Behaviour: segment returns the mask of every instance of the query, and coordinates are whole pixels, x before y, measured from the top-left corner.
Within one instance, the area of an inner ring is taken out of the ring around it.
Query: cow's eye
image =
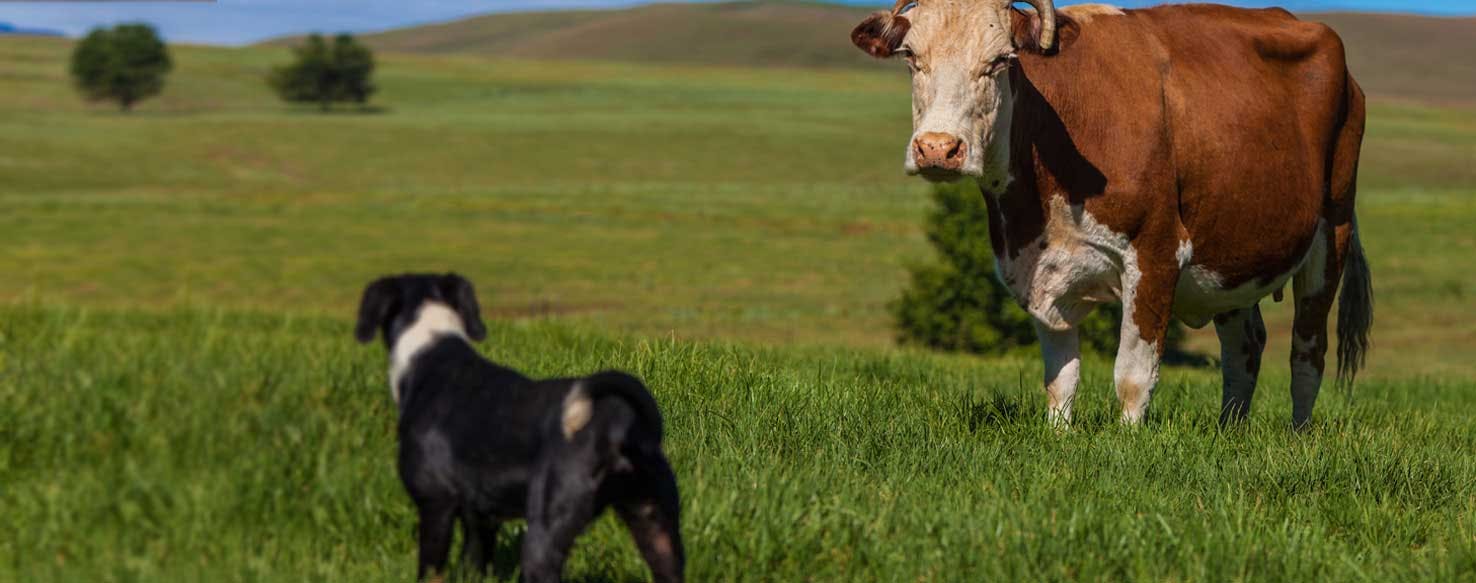
[[[902,54],[909,69],[914,72],[921,70],[916,55],[909,50],[905,50]]]
[[[1010,53],[1011,54],[1002,55],[991,61],[985,72],[986,76],[993,76],[1007,69],[1017,58],[1016,54]]]

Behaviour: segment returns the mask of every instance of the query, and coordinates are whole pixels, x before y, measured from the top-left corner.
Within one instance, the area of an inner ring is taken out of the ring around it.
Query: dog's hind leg
[[[461,564],[479,579],[485,577],[495,554],[497,536],[500,523],[480,517],[474,512],[463,512],[461,520],[464,533],[461,560]]]
[[[419,544],[419,563],[417,580],[439,582],[444,580],[452,536],[455,514],[454,505],[438,501],[431,501],[420,505]]]
[[[629,530],[657,583],[678,583],[684,580],[684,551],[679,522],[680,504],[675,478],[666,460],[659,456],[642,461],[637,470],[641,474],[633,491],[639,496],[615,503],[617,512]]]
[[[597,482],[584,472],[555,469],[551,464],[540,468],[530,482],[527,518],[528,528],[524,539],[521,558],[522,580],[526,583],[554,583],[560,581],[567,556],[577,537],[602,509],[596,502]]]

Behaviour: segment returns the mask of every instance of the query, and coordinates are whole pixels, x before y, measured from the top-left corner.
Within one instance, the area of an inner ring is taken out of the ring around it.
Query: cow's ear
[[[452,301],[454,308],[462,320],[466,332],[469,338],[476,341],[480,341],[486,338],[486,329],[480,315],[480,310],[473,285],[470,281],[455,273],[448,273],[442,277],[442,293]]]
[[[851,34],[852,41],[859,49],[879,59],[889,58],[897,51],[910,28],[910,21],[905,17],[889,12],[877,12],[867,18],[854,28]]]
[[[355,329],[355,337],[361,343],[366,343],[374,339],[377,332],[392,315],[392,310],[398,300],[395,279],[386,277],[376,280],[367,286],[363,293],[359,308],[358,320]]]
[[[1012,43],[1019,53],[1053,54],[1060,51],[1063,43],[1067,43],[1076,37],[1077,30],[1076,23],[1066,14],[1056,12],[1055,27],[1050,36],[1051,47],[1042,48],[1043,22],[1037,13],[1023,11],[1017,8],[1009,9]]]

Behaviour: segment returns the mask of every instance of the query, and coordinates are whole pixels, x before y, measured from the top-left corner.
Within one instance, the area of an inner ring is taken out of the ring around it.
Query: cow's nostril
[[[955,170],[960,169],[968,151],[968,146],[964,141],[950,134],[938,132],[927,132],[917,137],[914,141],[913,146],[917,161],[920,167],[929,168],[939,168]]]

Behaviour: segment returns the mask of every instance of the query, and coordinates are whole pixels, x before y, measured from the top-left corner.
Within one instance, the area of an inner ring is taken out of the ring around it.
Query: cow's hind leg
[[[1248,415],[1260,368],[1262,355],[1267,339],[1266,331],[1258,305],[1253,305],[1248,308],[1234,310],[1217,315],[1214,320],[1216,332],[1220,342],[1223,383],[1222,404],[1220,419],[1222,425],[1242,420]]]
[[[1048,420],[1054,425],[1062,427],[1070,423],[1072,407],[1080,377],[1080,357],[1079,332],[1075,329],[1060,331],[1052,330],[1036,322],[1037,336],[1041,344],[1044,367],[1044,383],[1048,398]]]
[[[1342,272],[1343,262],[1352,232],[1352,223],[1348,222],[1331,229],[1324,222],[1320,227],[1303,265],[1293,278],[1295,310],[1290,359],[1292,378],[1291,386],[1293,427],[1302,428],[1309,422],[1319,392],[1324,370],[1328,341],[1327,321],[1337,292]]]

